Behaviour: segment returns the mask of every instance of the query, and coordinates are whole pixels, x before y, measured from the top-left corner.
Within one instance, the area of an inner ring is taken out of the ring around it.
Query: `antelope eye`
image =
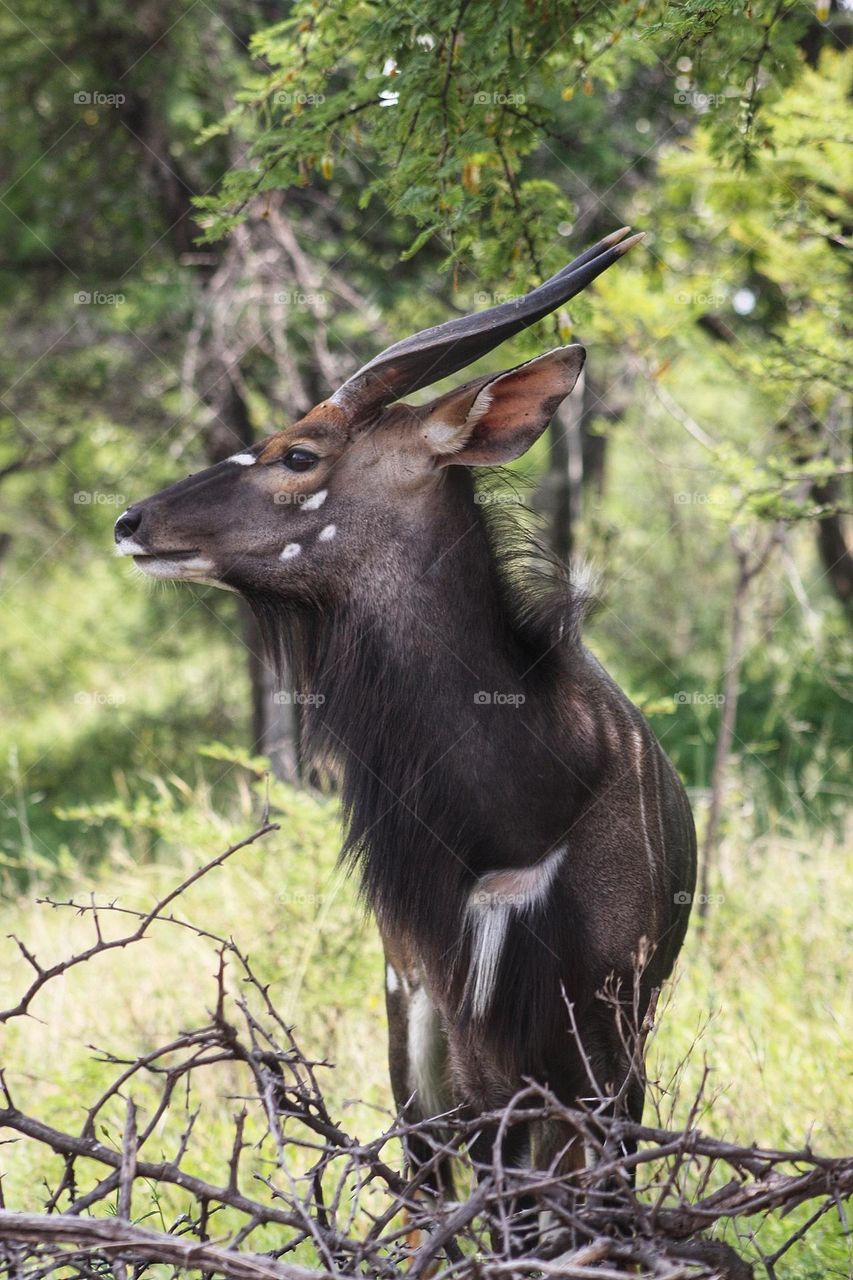
[[[295,472],[305,472],[313,468],[319,460],[318,456],[307,449],[300,447],[295,447],[288,450],[281,460],[281,464],[286,468]]]

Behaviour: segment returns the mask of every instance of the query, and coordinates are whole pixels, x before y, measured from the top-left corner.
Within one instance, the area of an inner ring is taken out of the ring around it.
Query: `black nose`
[[[138,530],[143,516],[139,510],[128,509],[116,522],[114,532],[116,544],[125,538],[131,538]]]

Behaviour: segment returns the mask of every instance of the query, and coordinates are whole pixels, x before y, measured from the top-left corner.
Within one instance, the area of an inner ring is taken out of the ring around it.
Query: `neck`
[[[381,567],[379,591],[375,564],[364,589],[356,582],[348,599],[330,614],[302,616],[287,648],[297,686],[314,694],[306,733],[313,751],[338,762],[347,828],[344,856],[359,867],[364,892],[384,926],[412,935],[421,946],[442,954],[457,935],[463,904],[476,878],[490,870],[529,865],[546,855],[570,823],[585,793],[580,765],[568,763],[563,723],[575,644],[556,642],[547,628],[522,621],[466,473],[460,473],[441,518],[396,548],[394,563]]]

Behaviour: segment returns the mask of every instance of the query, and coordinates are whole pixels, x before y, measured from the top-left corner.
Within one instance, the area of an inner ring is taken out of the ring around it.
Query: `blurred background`
[[[334,861],[340,828],[333,788],[320,794],[299,753],[298,711],[273,687],[252,622],[235,597],[199,586],[155,587],[112,556],[112,523],[130,502],[293,421],[378,349],[412,331],[523,292],[623,222],[646,232],[646,240],[571,307],[496,352],[482,367],[502,368],[570,339],[588,347],[586,378],[545,437],[508,478],[556,555],[592,562],[602,598],[586,639],[649,719],[692,794],[703,854],[704,931],[695,928],[659,1053],[663,1079],[701,1035],[717,1081],[707,1123],[725,1134],[838,1147],[851,1068],[848,904],[853,882],[844,824],[850,793],[850,631],[853,592],[847,332],[852,14],[836,3],[506,4],[219,3],[20,0],[1,8],[0,249],[0,609],[0,858],[6,926],[61,952],[79,925],[31,904],[91,889],[132,902],[250,826],[268,765],[283,830],[201,901],[202,915],[253,942],[312,1044],[350,1069],[340,1094],[385,1106],[379,949]],[[169,947],[150,967],[41,1012],[49,1031],[26,1026],[6,1042],[6,1065],[58,1113],[97,1070],[79,1045],[128,1016],[140,1043],[181,1015],[187,956]],[[846,1251],[827,1227],[826,1255],[803,1275],[826,1275]],[[32,1184],[34,1170],[23,1161],[16,1186]],[[10,953],[6,988],[21,980]]]

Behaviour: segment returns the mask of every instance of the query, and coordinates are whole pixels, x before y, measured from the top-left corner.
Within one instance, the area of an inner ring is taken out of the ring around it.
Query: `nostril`
[[[129,509],[116,520],[114,532],[116,544],[120,542],[125,538],[131,538],[138,531],[142,518],[141,512],[137,510]]]

